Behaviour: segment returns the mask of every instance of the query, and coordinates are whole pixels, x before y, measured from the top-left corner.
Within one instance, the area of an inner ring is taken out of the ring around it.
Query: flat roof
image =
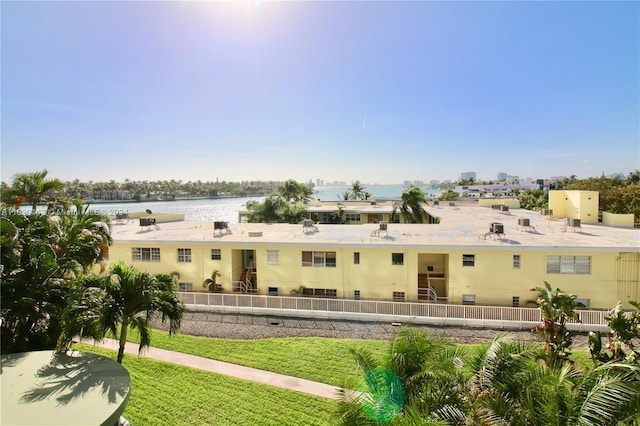
[[[149,244],[156,242],[220,245],[275,246],[314,246],[377,247],[396,246],[400,248],[457,249],[468,247],[491,250],[581,251],[625,251],[640,252],[640,229],[611,227],[600,224],[582,224],[581,229],[562,231],[564,219],[547,219],[539,213],[523,209],[510,209],[507,215],[489,207],[467,206],[458,207],[434,206],[426,209],[429,214],[440,219],[440,224],[388,224],[387,232],[377,236],[373,233],[380,228],[378,224],[355,224],[341,225],[325,224],[315,225],[317,231],[304,231],[302,224],[228,223],[232,233],[228,235],[217,230],[214,236],[213,222],[178,222],[160,223],[157,230],[152,227],[141,228],[137,219],[125,224],[112,223],[112,235],[115,242]],[[497,239],[495,235],[484,235],[489,232],[491,223],[501,223],[504,227],[504,235]],[[531,228],[527,230],[518,225],[518,219],[529,219]]]

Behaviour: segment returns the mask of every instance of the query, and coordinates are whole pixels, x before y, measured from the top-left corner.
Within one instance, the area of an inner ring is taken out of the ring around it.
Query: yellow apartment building
[[[358,223],[350,226],[315,223],[311,225],[229,223],[229,230],[215,228],[214,223],[177,221],[144,228],[136,221],[114,224],[112,228],[114,242],[109,253],[110,262],[122,261],[153,273],[178,273],[181,291],[206,291],[202,284],[216,269],[220,274],[218,281],[223,292],[243,292],[267,295],[289,295],[293,292],[330,298],[365,299],[508,306],[525,306],[533,302],[535,295],[530,288],[542,286],[546,280],[553,286],[575,294],[591,309],[610,309],[621,299],[627,308],[629,300],[640,300],[640,230],[607,226],[590,221],[594,213],[583,206],[578,213],[568,197],[557,201],[565,204],[564,217],[557,216],[561,210],[555,206],[553,216],[516,208],[499,209],[494,206],[429,206],[426,211],[440,223],[422,224],[378,223],[386,218],[383,211],[376,222],[361,215]],[[570,214],[584,220],[571,224],[564,221]]]

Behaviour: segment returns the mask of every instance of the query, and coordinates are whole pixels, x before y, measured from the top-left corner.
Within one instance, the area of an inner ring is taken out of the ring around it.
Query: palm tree
[[[424,192],[417,186],[412,184],[404,190],[401,197],[402,203],[400,206],[400,212],[406,223],[424,223],[428,216],[428,214],[422,205],[427,203],[426,196]]]
[[[365,191],[365,187],[361,184],[359,180],[355,180],[357,181],[352,182],[352,186],[350,194],[350,199],[355,200],[361,200],[365,199],[364,197]]]
[[[64,184],[57,179],[49,180],[45,180],[48,173],[46,169],[39,172],[23,173],[16,175],[13,180],[11,187],[3,192],[3,201],[14,204],[18,206],[23,202],[29,202],[32,207],[32,213],[35,213],[38,204],[45,201],[60,201],[60,196],[59,192],[63,190]]]
[[[220,272],[217,269],[212,271],[210,278],[205,279],[202,286],[212,292],[218,291],[222,290],[221,289],[216,282],[217,278],[217,277],[221,276]]]
[[[577,296],[575,295],[566,293],[559,289],[552,290],[551,285],[545,281],[545,287],[537,287],[530,290],[538,292],[538,296],[536,302],[541,310],[542,324],[534,328],[534,331],[539,333],[545,339],[545,347],[548,357],[547,361],[551,365],[557,365],[568,359],[570,353],[569,349],[572,343],[571,337],[566,328],[566,322],[571,321],[580,322],[576,307],[585,306],[580,303],[576,302]]]
[[[20,352],[54,347],[60,333],[60,320],[70,292],[70,280],[84,273],[97,263],[102,261],[111,240],[108,227],[108,217],[97,214],[85,214],[54,216],[35,214],[25,215],[7,211],[0,217],[1,261],[1,275],[2,289],[0,293],[2,353]]]
[[[59,343],[60,347],[68,347],[75,334],[100,340],[110,333],[119,339],[117,362],[122,363],[127,336],[129,329],[137,330],[140,335],[140,351],[149,346],[151,339],[151,320],[160,314],[162,322],[169,319],[169,334],[178,332],[185,308],[175,291],[175,278],[168,274],[151,275],[147,272],[138,271],[133,267],[117,262],[111,267],[108,275],[98,277],[92,276],[78,280],[75,296],[68,305],[63,315],[64,331]]]
[[[468,383],[467,410],[469,424],[548,425],[598,425],[631,424],[626,422],[637,420],[640,409],[640,382],[637,367],[610,363],[593,369],[581,370],[571,363],[565,362],[553,366],[539,360],[545,356],[538,349],[512,342],[507,335],[496,339],[490,344],[479,349],[470,366],[474,373]]]
[[[422,331],[414,328],[402,327],[395,335],[389,347],[389,351],[382,361],[376,359],[371,352],[363,349],[350,349],[351,353],[359,370],[363,372],[363,377],[359,386],[352,386],[357,390],[357,394],[343,392],[339,409],[339,414],[344,424],[375,424],[392,421],[399,424],[419,424],[424,425],[453,423],[465,417],[461,408],[464,402],[463,393],[465,380],[462,367],[466,355],[461,349],[442,341],[435,340]]]
[[[313,195],[314,191],[312,187],[308,184],[300,183],[292,179],[289,179],[279,186],[278,187],[278,194],[288,202],[306,202],[310,200]]]

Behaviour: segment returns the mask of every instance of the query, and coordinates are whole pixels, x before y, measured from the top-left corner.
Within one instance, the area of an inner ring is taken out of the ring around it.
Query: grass
[[[141,357],[126,355],[123,364],[131,376],[131,390],[130,399],[124,414],[132,425],[226,425],[252,424],[267,425],[333,425],[338,423],[335,414],[338,402],[336,401],[206,372],[186,367],[157,361]],[[98,354],[112,359],[116,359],[116,352],[90,345],[78,344],[75,349]]]
[[[151,340],[153,347],[165,349],[246,366],[337,386],[343,386],[359,377],[348,349],[352,347],[365,348],[380,357],[388,350],[389,341],[347,339],[336,339],[312,337],[306,338],[273,338],[257,340],[231,340],[202,337],[179,334],[169,336],[165,331],[153,330]],[[125,355],[125,360],[133,356]]]
[[[132,424],[215,425],[258,424],[263,425],[331,425],[339,423],[335,415],[339,402],[331,400],[202,371],[127,354],[122,362],[131,375],[132,390],[130,400],[124,415]],[[388,350],[389,341],[332,339],[328,338],[275,338],[248,341],[219,339],[184,335],[169,336],[166,332],[153,330],[152,346],[285,374],[339,386],[354,382],[360,376],[348,351],[349,347],[367,348],[380,360]],[[573,350],[571,358],[578,364],[588,368],[592,366],[588,350]],[[85,344],[77,344],[76,349],[99,354],[115,359],[116,352]],[[462,345],[470,351],[476,345]]]

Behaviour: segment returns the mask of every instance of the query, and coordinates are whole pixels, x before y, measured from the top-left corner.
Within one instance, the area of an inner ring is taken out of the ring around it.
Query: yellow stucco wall
[[[520,201],[516,198],[480,198],[478,201],[478,205],[482,207],[490,207],[495,204],[498,205],[505,205],[511,208],[520,208]]]
[[[475,295],[475,304],[511,306],[513,296],[519,296],[521,307],[536,297],[531,288],[543,286],[546,281],[556,288],[575,294],[582,299],[590,299],[591,308],[606,309],[613,307],[618,301],[637,296],[639,262],[640,256],[630,258],[636,272],[627,274],[625,285],[621,285],[615,271],[620,271],[619,252],[594,250],[587,251],[521,250],[491,250],[472,248],[448,250],[408,248],[343,246],[331,247],[273,245],[235,245],[208,243],[176,243],[161,241],[157,242],[134,243],[117,242],[110,248],[109,263],[120,260],[152,273],[166,273],[179,272],[181,283],[192,283],[192,291],[203,291],[202,283],[216,269],[222,274],[217,280],[227,292],[232,290],[232,281],[239,280],[243,264],[243,250],[255,250],[258,292],[266,295],[268,287],[278,287],[283,296],[302,286],[309,288],[336,289],[338,298],[354,298],[354,290],[360,290],[361,299],[392,299],[393,292],[404,292],[408,301],[418,299],[418,274],[425,274],[429,265],[434,267],[432,274],[444,274],[444,294],[438,289],[438,296],[445,297],[452,303],[462,303],[463,294]],[[577,256],[591,256],[591,270],[590,274],[569,274],[547,273],[547,259],[548,255]],[[302,266],[302,251],[336,251],[336,267]],[[160,247],[160,262],[132,260],[132,247]],[[178,248],[191,248],[191,263],[178,262]],[[474,267],[461,265],[464,254],[475,255]],[[404,265],[392,265],[392,253],[403,253]],[[278,250],[278,263],[268,263],[267,250]],[[212,248],[221,249],[221,260],[211,260]],[[520,255],[520,269],[513,267],[513,255]],[[354,264],[354,252],[360,253],[360,264]],[[635,289],[636,293],[626,294]]]
[[[621,227],[634,228],[634,214],[616,214],[608,212],[602,212],[602,223],[608,226]]]
[[[559,190],[557,191],[549,191],[549,208],[553,210],[553,218],[569,218],[580,219],[582,223],[598,223],[599,199],[599,195],[598,191],[573,191]]]

